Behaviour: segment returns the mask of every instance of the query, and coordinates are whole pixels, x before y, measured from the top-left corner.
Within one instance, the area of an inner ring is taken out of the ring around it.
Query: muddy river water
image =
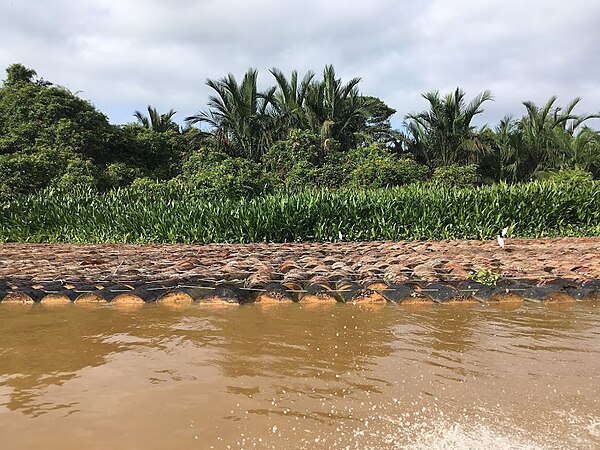
[[[181,310],[151,304],[132,309],[107,305],[92,307],[68,305],[63,307],[0,305],[0,449],[40,448],[62,449],[317,448],[533,448],[600,448],[600,304],[580,303],[559,306],[459,305],[357,307],[349,305],[255,305],[223,307],[196,305]]]

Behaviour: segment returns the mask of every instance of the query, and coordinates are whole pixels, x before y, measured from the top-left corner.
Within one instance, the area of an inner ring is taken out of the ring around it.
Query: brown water
[[[295,304],[271,306],[206,307],[199,305],[180,310],[149,304],[136,309],[118,309],[114,306],[18,307],[0,304],[0,449],[32,448],[61,449],[316,448],[600,448],[600,306],[589,303],[561,306],[525,305],[516,309],[497,306],[386,306],[372,309],[341,305],[308,308]]]

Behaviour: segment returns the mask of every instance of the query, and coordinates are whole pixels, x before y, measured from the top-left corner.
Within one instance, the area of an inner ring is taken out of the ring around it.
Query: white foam
[[[512,433],[502,432],[485,425],[445,424],[437,424],[432,428],[423,430],[415,436],[414,441],[408,444],[400,444],[395,448],[417,449],[438,449],[451,450],[455,449],[468,450],[481,450],[485,449],[506,450],[510,449],[537,450],[549,448],[524,436],[519,432]]]

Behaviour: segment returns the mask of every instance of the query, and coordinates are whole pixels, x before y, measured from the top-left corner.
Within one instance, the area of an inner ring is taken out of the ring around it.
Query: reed
[[[429,185],[418,185],[376,190],[308,190],[296,193],[279,193],[248,199],[206,200],[200,191],[188,186],[167,184],[152,184],[139,188],[133,187],[100,193],[90,190],[63,191],[55,189],[47,189],[36,194],[2,201],[0,205],[0,240],[5,242],[138,243],[175,243],[329,241],[339,240],[340,234],[347,241],[446,239],[493,239],[503,227],[510,225],[510,237],[600,236],[600,181],[578,186],[545,182],[460,189]]]

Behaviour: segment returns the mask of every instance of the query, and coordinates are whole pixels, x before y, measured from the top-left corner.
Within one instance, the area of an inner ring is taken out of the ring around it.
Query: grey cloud
[[[19,61],[36,69],[41,76],[80,92],[118,123],[130,121],[133,110],[143,108],[149,103],[165,110],[172,107],[179,111],[179,119],[204,107],[209,93],[204,80],[232,73],[240,77],[248,67],[258,68],[263,86],[272,82],[267,69],[275,66],[288,73],[293,69],[320,71],[325,64],[332,62],[343,79],[361,75],[363,92],[379,96],[398,111],[394,122],[399,125],[404,114],[426,107],[419,94],[434,89],[447,92],[461,85],[471,96],[489,87],[497,99],[487,107],[484,119],[493,122],[506,113],[521,115],[523,100],[529,99],[542,103],[555,93],[563,103],[577,95],[584,96],[581,111],[600,110],[600,60],[594,57],[595,47],[600,40],[600,4],[595,0],[550,1],[484,0],[373,0],[366,2],[334,0],[308,0],[300,3],[271,0],[181,0],[177,2],[130,0],[47,0],[42,7],[34,0],[0,0],[0,66]]]

